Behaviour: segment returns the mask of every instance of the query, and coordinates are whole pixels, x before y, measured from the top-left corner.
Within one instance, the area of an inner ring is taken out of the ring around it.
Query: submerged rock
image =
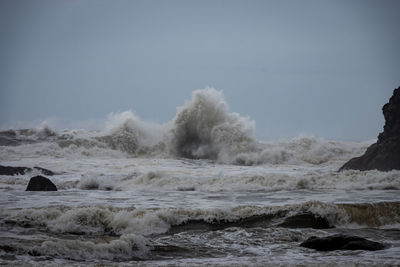
[[[387,247],[383,244],[378,242],[367,240],[367,239],[355,236],[350,236],[340,234],[324,237],[319,238],[314,236],[301,243],[300,246],[313,249],[320,251],[345,250],[368,250],[372,251],[385,249],[383,248]]]
[[[283,227],[292,228],[306,228],[323,229],[332,228],[329,223],[327,219],[313,214],[308,212],[309,213],[303,213],[294,215],[287,218],[286,218],[284,222],[277,226]]]
[[[57,189],[53,182],[47,178],[39,175],[31,178],[26,189],[26,191],[57,191]]]
[[[35,169],[38,170],[44,174],[50,176],[56,174],[50,170],[44,168],[38,167],[32,167],[34,168],[26,167],[19,167],[5,166],[1,166],[0,164],[0,175],[7,175],[11,176],[16,175],[22,175],[26,173]]]
[[[367,150],[364,155],[352,159],[343,165],[339,170],[340,171],[348,169],[365,170],[369,170],[376,169],[382,171],[387,171],[395,169],[400,170],[400,87],[394,90],[393,94],[388,103],[384,105],[382,109],[385,120],[384,131],[378,135],[378,141],[370,146]]]

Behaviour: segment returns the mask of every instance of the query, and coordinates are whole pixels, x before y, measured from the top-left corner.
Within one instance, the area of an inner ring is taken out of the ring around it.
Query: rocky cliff
[[[385,120],[384,131],[378,135],[378,141],[370,146],[367,150],[364,155],[352,159],[342,166],[339,171],[348,169],[365,170],[378,169],[376,170],[387,171],[395,169],[400,169],[400,87],[394,90],[393,94],[388,103],[384,105],[382,109]]]

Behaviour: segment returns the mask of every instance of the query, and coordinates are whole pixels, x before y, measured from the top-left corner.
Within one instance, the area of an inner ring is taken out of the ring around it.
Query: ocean
[[[374,140],[359,142],[335,141],[309,136],[271,141],[260,141],[255,136],[255,123],[250,119],[230,111],[221,93],[210,88],[193,92],[193,98],[177,109],[177,114],[169,123],[159,124],[143,121],[129,111],[110,115],[104,129],[53,129],[48,126],[29,129],[11,129],[0,132],[0,166],[37,166],[51,170],[57,174],[48,177],[57,187],[59,191],[39,192],[25,191],[29,178],[42,173],[36,169],[24,174],[12,176],[0,175],[0,264],[14,266],[34,265],[47,266],[254,266],[376,266],[400,264],[400,171],[381,172],[375,171],[337,170],[348,160],[363,153]],[[322,237],[338,233],[355,235],[386,244],[386,249],[378,251],[344,250],[322,252],[299,246],[303,241],[312,236]],[[288,218],[300,214],[325,219],[330,227],[308,227],[300,222],[289,226],[284,223]]]

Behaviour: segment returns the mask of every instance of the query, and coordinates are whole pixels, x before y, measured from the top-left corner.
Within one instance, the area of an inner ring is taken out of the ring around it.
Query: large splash
[[[208,88],[203,90],[198,90],[193,92],[191,101],[186,102],[184,106],[180,107],[173,123],[173,127],[171,131],[171,142],[173,151],[177,156],[196,159],[217,159],[221,161],[230,161],[232,156],[242,152],[254,150],[255,146],[254,131],[255,126],[254,122],[247,118],[243,117],[236,113],[231,113],[225,101],[221,92],[212,88]]]

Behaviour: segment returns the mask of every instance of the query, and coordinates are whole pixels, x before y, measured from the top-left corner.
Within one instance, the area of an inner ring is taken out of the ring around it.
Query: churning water
[[[192,266],[341,265],[400,265],[400,171],[350,171],[337,172],[338,168],[350,158],[362,154],[371,142],[352,142],[330,141],[312,137],[303,137],[272,142],[261,142],[254,137],[254,122],[230,111],[221,93],[213,89],[194,91],[192,99],[178,109],[177,115],[171,122],[161,125],[142,121],[130,111],[111,115],[105,128],[99,131],[81,130],[56,130],[45,127],[40,129],[10,130],[0,132],[0,165],[43,167],[58,173],[50,178],[60,190],[55,192],[24,192],[30,177],[40,173],[38,169],[22,175],[0,177],[0,263],[12,265],[99,265],[104,264],[154,266]],[[354,234],[387,244],[388,248],[381,251],[345,251],[319,252],[298,246],[310,236],[326,236],[334,233]],[[287,218],[297,214],[309,214],[326,219],[332,228],[326,229],[284,227],[280,224]]]

